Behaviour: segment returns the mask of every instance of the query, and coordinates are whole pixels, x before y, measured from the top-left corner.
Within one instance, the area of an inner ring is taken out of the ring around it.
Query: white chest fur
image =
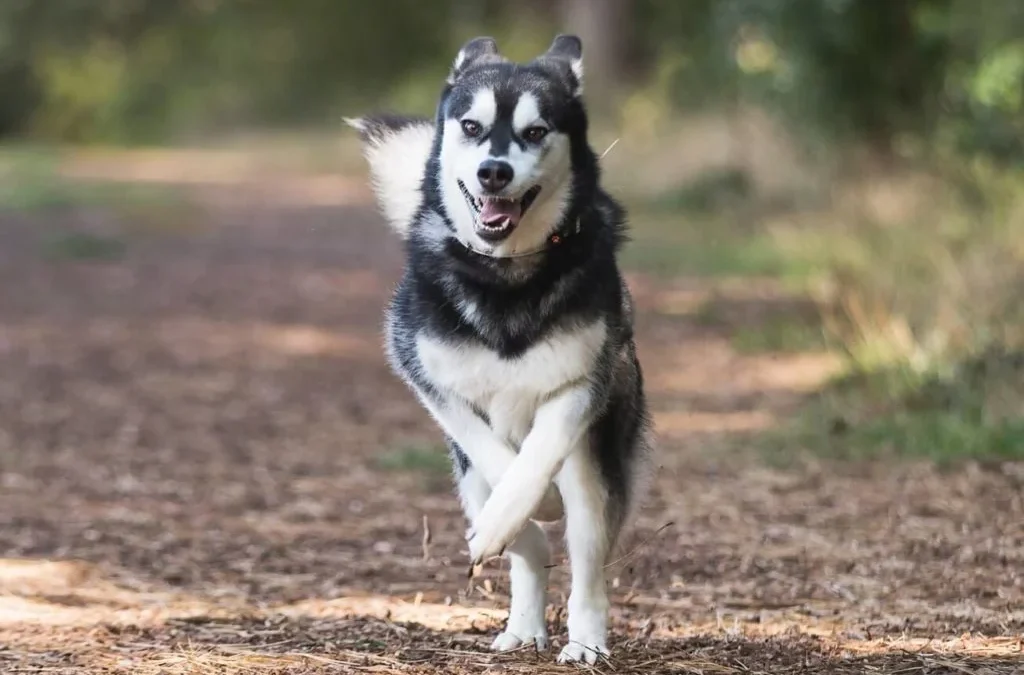
[[[496,352],[478,345],[443,342],[421,334],[417,339],[418,356],[426,376],[440,391],[461,397],[488,413],[494,431],[518,444],[528,432],[538,405],[553,393],[570,383],[587,378],[590,374],[606,337],[606,326],[602,321],[587,326],[553,333],[515,359],[503,359]]]

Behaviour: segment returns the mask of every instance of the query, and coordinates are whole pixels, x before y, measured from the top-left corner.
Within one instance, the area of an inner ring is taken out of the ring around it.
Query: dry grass
[[[69,668],[88,672],[182,675],[301,673],[464,673],[493,670],[518,673],[566,673],[578,668],[554,665],[550,654],[538,654],[529,647],[497,656],[481,650],[477,635],[432,631],[419,625],[372,619],[284,622],[277,618],[233,622],[175,621],[161,631],[95,629],[89,633],[71,634],[59,651],[23,651],[24,658],[5,672],[45,672],[48,663],[63,659]],[[731,673],[915,673],[934,675],[945,673],[984,673],[988,675],[1017,672],[1023,656],[1019,639],[962,638],[942,643],[900,638],[880,640],[844,641],[792,631],[776,636],[756,630],[720,629],[687,636],[661,637],[649,634],[616,644],[613,656],[584,671],[599,673]],[[16,640],[13,645],[25,650],[25,642]]]
[[[828,189],[805,194],[791,190],[790,199],[772,201],[767,190],[747,192],[714,208],[686,209],[694,194],[702,204],[715,181],[693,183],[638,202],[633,214],[639,228],[626,262],[662,274],[724,278],[758,292],[739,298],[723,281],[709,298],[686,292],[668,299],[667,312],[695,318],[729,338],[734,352],[782,358],[814,352],[836,365],[833,372],[852,375],[809,405],[803,417],[766,445],[781,456],[785,447],[833,458],[922,457],[945,463],[1021,459],[1024,447],[1017,367],[1024,343],[1024,195],[1020,175],[978,162],[938,162],[931,168],[900,166],[847,172]],[[983,380],[962,374],[986,359],[998,364]],[[921,402],[936,389],[944,390],[944,401]],[[823,380],[816,378],[810,388],[818,389]]]

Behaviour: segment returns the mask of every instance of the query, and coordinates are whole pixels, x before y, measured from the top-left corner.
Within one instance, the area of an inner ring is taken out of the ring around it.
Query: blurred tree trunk
[[[584,45],[585,92],[590,108],[600,113],[606,113],[614,109],[614,102],[619,92],[625,67],[630,14],[628,0],[561,0],[561,7],[564,31],[577,34],[582,40]]]

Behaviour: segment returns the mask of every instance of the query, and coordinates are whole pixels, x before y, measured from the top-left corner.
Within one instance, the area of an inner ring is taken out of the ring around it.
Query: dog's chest
[[[604,343],[607,329],[601,321],[584,327],[556,332],[532,346],[517,358],[507,359],[480,344],[447,342],[421,334],[417,340],[418,358],[426,376],[437,389],[468,401],[488,414],[495,431],[520,442],[528,431],[537,408],[546,398],[566,385],[589,377]]]

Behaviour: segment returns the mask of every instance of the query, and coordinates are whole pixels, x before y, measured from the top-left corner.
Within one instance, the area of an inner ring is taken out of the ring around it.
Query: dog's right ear
[[[453,84],[464,71],[475,63],[485,59],[490,60],[499,60],[501,57],[498,51],[496,41],[491,37],[477,37],[466,43],[459,51],[454,61],[447,80],[448,84]]]
[[[358,131],[362,140],[364,153],[369,165],[372,186],[382,212],[388,222],[401,236],[405,237],[422,200],[421,188],[425,167],[433,145],[435,129],[432,121],[424,118],[405,117],[394,115],[376,115],[354,118],[344,118],[345,122]]]

